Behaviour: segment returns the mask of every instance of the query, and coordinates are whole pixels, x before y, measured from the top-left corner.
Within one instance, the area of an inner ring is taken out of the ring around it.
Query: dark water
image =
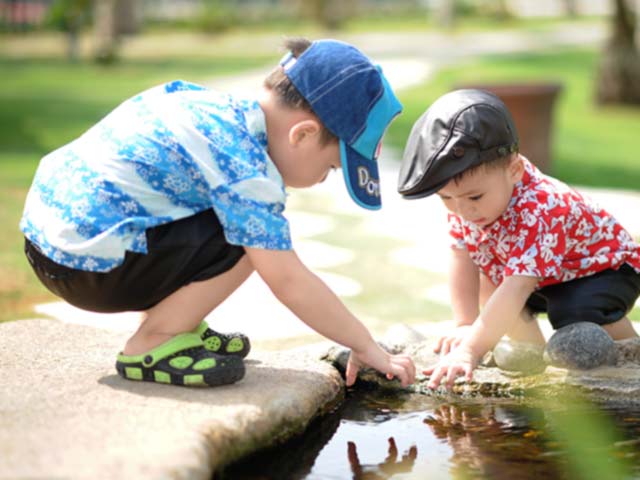
[[[346,401],[338,410],[314,422],[304,434],[278,447],[258,453],[216,475],[216,480],[297,479],[526,479],[572,479],[616,480],[628,478],[640,479],[640,408],[613,404],[593,406],[572,397],[551,402],[541,397],[534,407],[515,400],[482,399],[446,402],[421,395],[385,396],[379,393],[350,392]]]

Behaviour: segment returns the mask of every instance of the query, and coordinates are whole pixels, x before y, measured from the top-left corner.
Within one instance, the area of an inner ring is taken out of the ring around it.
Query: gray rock
[[[337,371],[328,364],[303,353],[252,351],[246,362],[246,377],[237,384],[213,388],[189,388],[123,380],[117,376],[114,366],[116,354],[123,346],[128,334],[45,320],[22,320],[0,324],[0,370],[2,374],[0,401],[0,478],[190,479],[211,479],[214,471],[234,460],[303,431],[313,418],[342,399],[344,385]]]
[[[397,379],[388,380],[384,375],[374,369],[367,367],[362,367],[358,373],[358,381],[377,385],[383,388],[390,388],[394,389],[400,386],[400,381]],[[334,366],[340,373],[344,377],[348,360],[351,352],[350,349],[340,346],[331,346],[325,354],[320,357],[323,360]],[[392,354],[401,353],[402,347],[398,345],[391,347],[381,342],[378,343],[382,349]]]
[[[631,339],[620,340],[615,342],[617,351],[617,361],[616,365],[620,366],[631,365],[636,365],[640,364],[640,337],[630,338]]]
[[[499,341],[493,351],[493,359],[497,367],[503,370],[516,372],[520,372],[526,374],[533,374],[542,372],[546,367],[543,358],[544,347],[526,342],[520,342],[505,338]]]
[[[598,325],[590,322],[578,322],[559,329],[552,335],[547,344],[544,355],[545,361],[553,366],[572,369],[586,370],[603,366],[615,365],[617,358],[615,343],[604,329]]]

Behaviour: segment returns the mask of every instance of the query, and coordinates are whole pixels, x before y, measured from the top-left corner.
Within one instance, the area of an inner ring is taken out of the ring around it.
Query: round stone
[[[589,322],[579,322],[560,328],[552,335],[547,344],[544,355],[545,361],[556,367],[585,370],[607,365],[615,365],[617,358],[615,343],[605,330],[597,324]]]
[[[503,370],[520,372],[528,374],[540,373],[545,369],[545,365],[543,361],[543,347],[535,344],[515,341],[508,339],[502,339],[496,346],[493,351],[493,360],[497,367]]]

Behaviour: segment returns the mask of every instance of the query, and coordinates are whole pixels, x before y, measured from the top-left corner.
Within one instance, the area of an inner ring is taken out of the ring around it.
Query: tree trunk
[[[578,12],[577,7],[577,0],[564,0],[565,11],[567,16],[573,18],[577,17]]]
[[[440,0],[440,4],[438,8],[437,13],[438,22],[440,26],[446,29],[452,29],[454,25],[455,19],[455,0]]]
[[[613,35],[606,45],[599,65],[597,89],[597,102],[602,103],[615,103],[640,105],[640,56],[635,40],[636,22],[634,12],[626,0],[615,0],[615,12],[613,18]]]
[[[340,28],[348,15],[348,2],[337,0],[302,0],[300,3],[307,16],[318,22],[324,27],[331,30],[336,30]]]
[[[95,0],[94,21],[95,47],[94,58],[99,63],[112,63],[116,58],[117,41],[116,34],[116,0]]]
[[[126,35],[130,35],[139,33],[142,21],[142,4],[140,0],[117,0],[115,8],[115,30],[117,35],[123,34]]]
[[[67,57],[70,62],[74,63],[78,61],[80,57],[79,32],[79,28],[70,28],[67,33]]]

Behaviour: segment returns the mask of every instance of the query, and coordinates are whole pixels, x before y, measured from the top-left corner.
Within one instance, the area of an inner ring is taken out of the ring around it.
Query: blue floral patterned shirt
[[[266,152],[267,142],[264,115],[257,102],[236,99],[184,81],[175,81],[148,90],[124,102],[97,124],[76,140],[45,156],[40,163],[27,199],[20,227],[27,238],[40,247],[44,254],[59,264],[87,271],[106,272],[122,264],[126,250],[147,253],[145,229],[186,217],[210,208],[214,209],[223,227],[226,239],[230,244],[277,250],[291,250],[289,225],[283,214],[286,197],[282,178]]]

